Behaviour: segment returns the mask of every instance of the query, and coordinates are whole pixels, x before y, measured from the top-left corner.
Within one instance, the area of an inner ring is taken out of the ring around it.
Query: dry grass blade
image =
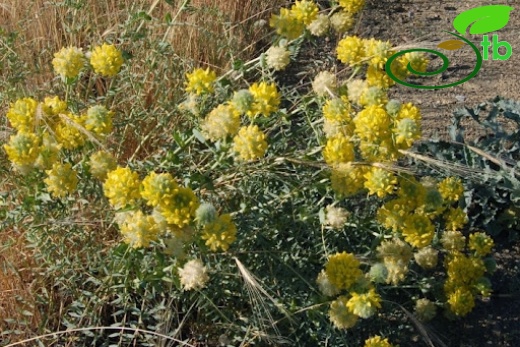
[[[255,313],[257,323],[261,331],[257,332],[259,337],[267,340],[271,342],[284,343],[288,343],[288,340],[281,336],[276,326],[276,322],[273,318],[267,303],[268,300],[273,304],[284,314],[286,318],[293,322],[291,315],[286,309],[261,286],[257,278],[235,257],[233,257],[241,275],[244,280],[247,292],[251,302],[252,307]],[[273,335],[266,334],[270,327],[276,333]]]

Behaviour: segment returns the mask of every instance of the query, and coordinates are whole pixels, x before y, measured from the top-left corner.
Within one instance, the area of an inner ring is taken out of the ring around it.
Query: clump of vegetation
[[[416,143],[421,137],[421,112],[413,103],[388,98],[388,90],[396,83],[383,71],[386,60],[400,49],[389,42],[358,37],[350,33],[364,5],[364,0],[342,0],[329,6],[303,0],[272,14],[268,24],[276,34],[269,38],[270,48],[249,61],[230,55],[229,71],[218,71],[204,64],[182,65],[183,85],[162,84],[163,89],[144,95],[136,72],[139,52],[127,52],[116,36],[85,47],[69,45],[55,51],[51,65],[56,76],[43,96],[15,97],[6,113],[12,133],[4,148],[17,184],[12,193],[17,202],[3,198],[6,225],[23,227],[32,257],[40,264],[38,306],[42,318],[39,330],[47,340],[107,346],[133,343],[142,346],[171,345],[314,345],[327,339],[331,345],[391,346],[404,341],[399,331],[407,326],[388,323],[391,316],[404,315],[423,332],[420,323],[438,318],[441,311],[451,319],[463,319],[482,299],[491,297],[494,241],[486,227],[497,215],[480,223],[468,218],[473,212],[471,202],[478,193],[474,183],[446,165],[445,173],[428,169],[461,155],[452,144],[441,149]],[[340,61],[341,72],[325,70],[304,77],[305,85],[286,83],[287,69],[298,69],[300,51],[320,44],[327,35],[339,37],[334,59]],[[425,72],[429,62],[426,56],[409,52],[395,61],[391,69],[404,80],[412,70]],[[162,52],[146,65],[160,73],[171,72],[175,47],[162,41],[149,43]],[[166,17],[168,26],[187,13],[202,11],[184,2],[175,16]],[[137,35],[154,8],[136,15]],[[510,178],[504,188],[512,192],[509,198],[515,202]],[[167,102],[166,95],[175,95],[178,103]]]

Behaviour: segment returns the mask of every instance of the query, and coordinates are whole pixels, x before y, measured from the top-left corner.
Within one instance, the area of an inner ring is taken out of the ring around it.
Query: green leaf
[[[466,35],[466,30],[470,27],[469,34],[483,34],[495,31],[500,29],[507,25],[510,16],[510,12],[515,8],[504,5],[489,5],[487,6],[481,6],[461,13],[454,19],[453,24],[454,28],[462,35]]]

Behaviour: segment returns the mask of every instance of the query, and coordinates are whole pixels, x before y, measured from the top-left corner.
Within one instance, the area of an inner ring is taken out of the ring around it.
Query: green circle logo
[[[475,76],[481,68],[483,59],[481,53],[475,45],[463,37],[455,33],[447,32],[451,35],[455,36],[469,45],[475,53],[476,57],[476,65],[472,72],[468,76],[461,80],[453,83],[437,86],[431,86],[417,85],[401,80],[392,73],[391,65],[394,60],[407,53],[414,52],[426,52],[431,53],[441,58],[443,62],[442,66],[437,70],[429,72],[424,72],[416,71],[409,62],[406,69],[414,75],[425,76],[431,76],[442,73],[447,70],[449,63],[448,58],[441,52],[429,49],[419,48],[404,50],[393,55],[386,61],[385,68],[387,73],[391,79],[398,83],[409,87],[421,89],[439,89],[452,87],[467,81]]]

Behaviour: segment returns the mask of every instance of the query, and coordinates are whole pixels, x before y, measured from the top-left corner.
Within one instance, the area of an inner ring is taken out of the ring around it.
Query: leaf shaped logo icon
[[[470,27],[469,34],[483,34],[495,31],[500,29],[507,25],[510,17],[510,12],[515,8],[504,5],[488,5],[475,8],[461,13],[454,19],[453,24],[454,28],[462,35],[465,35],[468,27]]]
[[[439,48],[447,50],[457,50],[466,44],[462,41],[458,40],[448,40],[440,43],[436,46]]]

